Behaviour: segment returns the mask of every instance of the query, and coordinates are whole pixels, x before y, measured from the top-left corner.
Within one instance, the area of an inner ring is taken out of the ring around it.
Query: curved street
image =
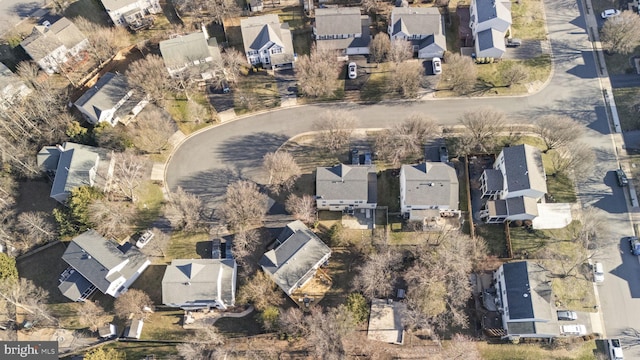
[[[587,130],[584,141],[594,148],[597,159],[590,176],[579,180],[578,187],[579,199],[583,206],[594,206],[604,211],[611,230],[611,237],[617,244],[606,251],[609,256],[601,259],[608,273],[604,283],[598,286],[607,337],[617,337],[626,329],[640,323],[640,291],[640,262],[627,251],[628,246],[619,247],[621,237],[634,234],[629,217],[627,195],[617,186],[614,171],[618,166],[615,144],[610,129],[593,50],[587,34],[582,8],[575,1],[559,0],[547,0],[545,4],[548,32],[553,53],[554,69],[549,83],[539,93],[522,97],[437,99],[431,100],[385,102],[373,105],[333,103],[286,108],[246,117],[216,126],[189,137],[175,152],[166,167],[166,185],[172,190],[179,186],[200,196],[212,208],[224,193],[228,184],[241,177],[259,181],[263,155],[278,148],[287,139],[297,134],[311,130],[313,122],[327,109],[348,109],[358,118],[360,128],[376,128],[387,127],[413,113],[427,114],[443,125],[457,124],[458,117],[464,112],[489,105],[506,113],[512,123],[528,123],[542,115],[551,114],[567,115],[584,124]],[[624,351],[632,358],[636,349],[632,348]],[[634,355],[640,357],[640,351]]]

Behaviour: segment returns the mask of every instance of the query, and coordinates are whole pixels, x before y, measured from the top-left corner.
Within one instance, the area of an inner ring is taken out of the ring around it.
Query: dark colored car
[[[521,46],[522,42],[520,39],[516,38],[507,38],[505,44],[508,47],[517,47]]]
[[[351,164],[354,165],[358,165],[360,164],[359,159],[359,153],[358,149],[352,149],[351,152]]]
[[[631,252],[634,255],[640,255],[640,240],[638,237],[632,236],[630,237],[626,237],[625,239],[629,241]]]
[[[448,162],[449,160],[449,155],[446,146],[440,146],[439,151],[440,161],[443,162]]]
[[[367,150],[364,154],[364,165],[372,165],[372,157],[370,152],[368,151]]]
[[[619,186],[623,187],[628,185],[628,179],[626,175],[622,169],[617,169],[616,172],[617,179]]]

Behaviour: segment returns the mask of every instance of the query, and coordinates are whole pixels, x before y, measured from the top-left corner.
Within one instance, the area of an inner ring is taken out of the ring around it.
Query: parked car
[[[557,313],[558,320],[565,321],[572,321],[577,320],[577,314],[575,311],[563,310],[558,310]]]
[[[439,150],[440,162],[448,162],[449,160],[449,156],[448,151],[446,146],[440,146]]]
[[[611,360],[622,360],[624,359],[621,344],[619,339],[609,339],[608,341],[609,355]]]
[[[357,64],[354,62],[352,62],[348,64],[348,75],[349,79],[356,79],[357,77]]]
[[[351,152],[351,164],[354,165],[358,165],[360,164],[359,157],[359,150],[357,149],[352,149]]]
[[[372,165],[372,157],[371,152],[367,151],[365,151],[364,154],[364,165]]]
[[[602,19],[606,19],[620,15],[620,10],[614,9],[605,9],[601,14]]]
[[[599,283],[604,281],[604,273],[603,264],[599,262],[596,262],[593,267],[594,279],[595,282]]]
[[[619,186],[623,187],[628,185],[628,179],[626,175],[622,169],[617,169],[616,172],[617,179]]]
[[[625,237],[626,240],[629,241],[631,252],[634,255],[640,255],[640,240],[639,238],[634,236],[629,236],[631,237]]]
[[[505,45],[508,47],[517,47],[521,46],[522,42],[521,39],[517,38],[507,38],[505,41]]]
[[[564,335],[568,335],[579,336],[586,335],[587,331],[585,325],[562,325],[561,328],[561,334]]]
[[[147,244],[148,244],[150,240],[154,237],[154,233],[150,230],[146,230],[139,238],[136,243],[136,245],[138,248],[142,248]]]
[[[442,73],[441,60],[440,58],[436,57],[432,59],[432,63],[433,71],[434,75],[440,74]]]

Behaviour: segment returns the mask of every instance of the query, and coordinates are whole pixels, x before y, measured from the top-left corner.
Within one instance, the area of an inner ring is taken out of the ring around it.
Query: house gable
[[[166,268],[162,283],[162,293],[164,305],[193,309],[211,307],[225,308],[234,305],[237,267],[235,260],[231,259],[192,259],[188,260],[176,259]]]
[[[209,62],[215,61],[219,61],[221,57],[215,38],[207,39],[207,34],[203,32],[197,32],[182,36],[177,36],[168,40],[161,41],[159,45],[161,54],[164,62],[170,73]]]
[[[83,113],[88,121],[93,124],[106,121],[114,125],[120,120],[116,113],[121,114],[131,111],[135,106],[134,101],[129,101],[134,92],[130,89],[126,77],[123,75],[109,72],[102,76],[95,85],[84,93],[74,104],[79,111]]]
[[[316,191],[319,207],[330,206],[326,204],[346,204],[344,205],[369,204],[375,206],[377,203],[377,177],[374,165],[360,165],[352,166],[343,164],[339,164],[330,168],[321,167],[317,168],[316,175]]]

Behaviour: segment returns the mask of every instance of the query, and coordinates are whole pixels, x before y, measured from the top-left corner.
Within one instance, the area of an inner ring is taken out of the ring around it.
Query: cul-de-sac
[[[640,359],[640,4],[635,0],[57,0],[42,2],[7,0],[0,3],[0,340],[8,360],[11,351],[58,352],[53,358],[99,360],[178,359],[334,360],[349,359],[476,359],[491,360]]]

